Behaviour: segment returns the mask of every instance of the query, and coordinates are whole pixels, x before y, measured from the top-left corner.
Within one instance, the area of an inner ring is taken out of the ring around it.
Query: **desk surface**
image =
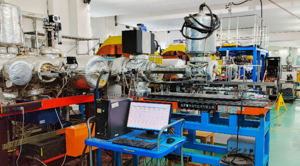
[[[160,151],[157,151],[157,147],[151,150],[133,147],[123,145],[113,144],[112,142],[117,139],[120,138],[125,138],[139,140],[150,142],[155,142],[156,144],[156,139],[154,140],[145,140],[137,138],[136,137],[145,131],[137,130],[136,130],[134,131],[126,134],[112,139],[111,140],[107,140],[99,139],[94,137],[90,139],[86,139],[85,142],[86,145],[92,146],[100,148],[114,151],[127,153],[131,154],[144,156],[154,158],[161,158],[177,149],[178,148],[186,142],[186,137],[181,137],[173,135],[167,134],[162,134],[160,141]],[[174,143],[168,144],[166,143],[167,139],[171,137],[175,139]]]

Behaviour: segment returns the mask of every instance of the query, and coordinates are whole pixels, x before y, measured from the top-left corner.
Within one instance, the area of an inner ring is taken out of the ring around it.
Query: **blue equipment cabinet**
[[[218,49],[221,54],[222,55],[226,55],[226,51],[229,50],[229,54],[230,56],[243,55],[252,55],[253,57],[253,65],[261,65],[261,74],[260,78],[262,79],[264,75],[265,66],[264,62],[265,60],[269,55],[269,51],[267,50],[256,47],[224,47]],[[257,82],[257,80],[258,80],[256,67],[253,67],[252,74],[252,78],[253,82]]]

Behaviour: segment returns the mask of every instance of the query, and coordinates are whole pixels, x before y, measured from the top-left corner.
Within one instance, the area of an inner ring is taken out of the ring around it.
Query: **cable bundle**
[[[187,17],[184,18],[185,21],[180,32],[181,32],[184,37],[191,40],[202,40],[207,38],[211,36],[215,30],[217,30],[220,26],[220,21],[217,15],[213,14],[210,8],[204,3],[200,5],[199,9],[200,13],[203,13],[204,6],[205,8],[206,6],[210,13],[206,14],[206,16],[210,16],[211,18],[211,22],[210,26],[207,26],[201,23],[194,18],[197,16],[199,15],[197,14],[191,15],[191,14]],[[183,32],[185,28],[189,28],[198,31],[199,33],[203,33],[208,34],[204,37],[198,38],[193,38],[189,36],[188,36]],[[203,27],[204,28],[200,28],[195,25],[197,23],[199,25]],[[191,17],[192,18],[196,23],[194,23],[191,21]]]

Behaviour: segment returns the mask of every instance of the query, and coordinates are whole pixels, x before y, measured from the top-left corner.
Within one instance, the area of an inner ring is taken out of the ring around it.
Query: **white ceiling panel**
[[[100,17],[111,16],[120,15],[135,14],[142,13],[159,11],[168,10],[173,10],[185,8],[189,8],[193,7],[198,6],[206,1],[202,0],[92,0],[91,5],[91,17]],[[206,2],[209,6],[210,5],[225,4],[232,1],[233,0],[210,0]]]

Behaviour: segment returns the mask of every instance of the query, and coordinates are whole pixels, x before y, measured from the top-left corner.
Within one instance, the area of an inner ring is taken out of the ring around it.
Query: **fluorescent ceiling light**
[[[282,54],[287,54],[289,51],[287,49],[283,49],[279,51],[281,55]]]

